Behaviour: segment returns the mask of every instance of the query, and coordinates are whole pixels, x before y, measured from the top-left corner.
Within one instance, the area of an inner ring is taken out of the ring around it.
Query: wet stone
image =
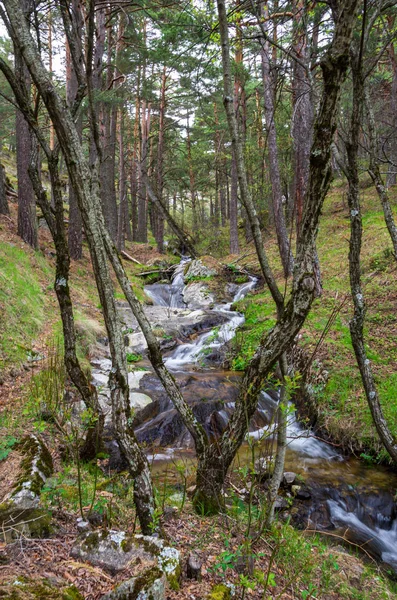
[[[296,473],[292,472],[284,472],[283,477],[283,484],[285,487],[289,487],[293,485],[295,481],[297,476]]]

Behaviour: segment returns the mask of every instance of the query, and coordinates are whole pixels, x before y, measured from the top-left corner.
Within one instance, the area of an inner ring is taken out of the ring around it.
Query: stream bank
[[[343,455],[336,447],[316,439],[313,433],[298,422],[291,407],[288,429],[288,447],[285,471],[294,474],[294,483],[286,486],[278,508],[283,519],[290,518],[296,526],[326,532],[358,545],[397,572],[397,515],[394,495],[397,488],[397,475],[385,467],[374,467],[354,458]],[[241,373],[222,369],[224,348],[244,321],[244,316],[231,310],[231,302],[220,302],[212,295],[209,302],[205,281],[194,281],[185,285],[184,278],[189,271],[187,260],[180,264],[171,282],[146,287],[145,291],[151,298],[154,305],[145,308],[159,338],[169,345],[163,345],[166,364],[176,378],[186,399],[211,439],[218,437],[227,425],[237,396]],[[143,359],[130,373],[131,403],[136,412],[135,429],[138,440],[146,446],[157,476],[169,469],[170,462],[178,460],[188,461],[194,465],[194,452],[191,438],[159,381],[152,371],[147,360]],[[254,443],[256,458],[267,458],[273,451],[274,417],[278,402],[278,390],[267,389],[262,392],[256,413],[250,424],[249,435],[250,443],[242,446],[237,462],[244,465],[251,460],[252,448]],[[126,328],[126,342],[129,352],[145,351],[143,345],[138,347],[136,325],[128,308],[122,305],[120,309]],[[100,387],[100,399],[106,411],[108,395],[105,385],[111,361],[104,360],[94,363],[93,380]],[[107,427],[111,468],[123,468],[116,444],[112,439],[111,424],[108,420]],[[238,301],[256,286],[256,278],[250,278],[248,282],[229,289],[234,301]],[[195,284],[194,303],[189,287]],[[203,297],[207,300],[201,308],[196,308]]]

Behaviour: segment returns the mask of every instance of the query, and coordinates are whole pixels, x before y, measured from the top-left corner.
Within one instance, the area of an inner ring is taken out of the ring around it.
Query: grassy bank
[[[310,355],[315,351],[315,357],[330,374],[326,387],[314,384],[318,425],[326,430],[329,435],[347,448],[374,460],[387,459],[376,434],[363,390],[350,339],[349,323],[353,310],[350,294],[348,264],[349,222],[345,186],[336,184],[327,197],[320,223],[318,247],[324,290],[323,296],[314,302],[313,308],[301,334],[300,343]],[[383,410],[392,431],[397,431],[397,288],[396,265],[379,201],[372,187],[365,187],[368,182],[363,180],[362,193],[364,234],[362,251],[363,287],[368,307],[365,332],[368,356],[371,361],[381,398]],[[234,344],[234,368],[244,369],[263,333],[275,323],[275,311],[269,292],[262,287],[259,292],[237,303],[235,308],[245,313],[246,321],[237,335]],[[266,244],[271,263],[275,266],[280,289],[288,287],[283,279],[274,241],[270,239]],[[318,348],[317,344],[334,311],[337,313],[331,328]],[[251,255],[242,261],[248,269],[259,269]],[[397,190],[392,189],[392,201],[397,195]]]

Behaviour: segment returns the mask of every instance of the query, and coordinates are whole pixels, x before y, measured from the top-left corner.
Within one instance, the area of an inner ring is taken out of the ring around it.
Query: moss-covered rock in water
[[[211,591],[207,597],[207,600],[231,600],[231,592],[230,588],[223,584],[218,584],[213,587]]]
[[[51,455],[43,442],[36,435],[30,435],[23,439],[18,448],[18,452],[24,456],[20,466],[20,472],[13,487],[0,504],[0,538],[8,541],[21,535],[33,537],[42,537],[48,535],[50,531],[51,514],[39,506],[41,490],[47,478],[51,475],[53,467]]]
[[[102,600],[164,600],[166,589],[166,576],[156,567],[152,567],[138,576],[125,581],[118,586],[111,592],[102,597]]]
[[[19,577],[5,584],[0,585],[0,599],[15,600],[43,600],[47,599],[56,600],[83,600],[83,596],[79,592],[75,586],[67,584],[62,580],[54,579],[54,581],[46,579],[38,580],[34,580],[23,577]]]

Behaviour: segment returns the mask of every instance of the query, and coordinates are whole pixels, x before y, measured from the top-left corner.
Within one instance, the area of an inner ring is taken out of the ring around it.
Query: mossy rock
[[[21,576],[6,584],[0,585],[0,599],[5,598],[8,600],[43,600],[47,599],[56,600],[83,600],[83,597],[75,586],[67,584],[60,580],[49,581],[48,579],[36,580],[29,579]]]
[[[231,600],[231,592],[230,588],[223,584],[218,584],[213,587],[211,591],[207,597],[207,600]]]
[[[132,578],[123,582],[109,593],[103,596],[101,600],[164,600],[166,588],[166,577],[157,567],[153,567],[144,572],[137,577]]]
[[[104,569],[114,575],[133,563],[152,562],[151,567],[159,569],[165,576],[170,588],[174,590],[179,589],[179,582],[181,574],[180,552],[176,549],[165,545],[163,540],[155,537],[140,535],[130,535],[122,531],[110,530],[87,532],[80,536],[71,552],[73,557]]]
[[[50,512],[41,508],[21,509],[17,507],[10,501],[0,504],[0,539],[9,542],[22,536],[35,538],[48,537],[52,531],[51,523],[52,519]]]
[[[36,435],[30,435],[23,439],[17,448],[18,452],[24,456],[21,466],[21,471],[16,483],[11,493],[8,497],[15,507],[22,509],[32,509],[38,506],[41,490],[46,480],[53,473],[53,465],[52,458],[45,444]]]

